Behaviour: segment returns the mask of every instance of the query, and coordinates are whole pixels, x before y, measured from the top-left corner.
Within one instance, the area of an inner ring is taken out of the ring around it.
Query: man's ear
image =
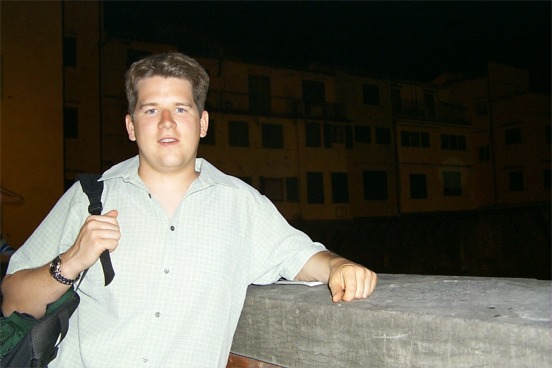
[[[207,134],[209,122],[209,118],[208,113],[207,111],[203,111],[200,120],[200,137],[202,138],[206,136]]]
[[[128,136],[131,141],[135,141],[136,139],[135,135],[134,124],[132,120],[132,118],[128,113],[125,117],[125,121],[126,127],[128,134]]]

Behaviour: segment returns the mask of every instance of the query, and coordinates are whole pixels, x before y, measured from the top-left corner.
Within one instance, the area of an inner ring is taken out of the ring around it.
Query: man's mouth
[[[174,138],[164,138],[159,141],[161,143],[172,143],[178,141]]]

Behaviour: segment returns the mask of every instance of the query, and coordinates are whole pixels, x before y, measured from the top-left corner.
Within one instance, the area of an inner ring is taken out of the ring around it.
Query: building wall
[[[2,214],[1,219],[2,235],[11,247],[18,248],[38,225],[63,192],[63,159],[62,50],[62,7],[59,1],[47,2],[2,2],[1,20],[2,84],[1,107],[1,160]]]
[[[101,143],[100,114],[101,110],[98,97],[100,92],[100,71],[99,67],[100,49],[100,4],[92,1],[88,2],[63,2],[63,35],[66,42],[63,50],[69,57],[64,66],[64,108],[77,110],[76,122],[67,118],[72,127],[66,129],[64,141],[65,147],[65,175],[66,185],[70,185],[74,180],[76,174],[85,172],[94,173],[100,172]],[[84,13],[86,17],[80,16]]]
[[[493,137],[491,123],[491,112],[489,104],[489,90],[488,77],[453,83],[443,90],[449,100],[456,101],[460,104],[465,107],[465,112],[466,120],[471,124],[471,129],[469,138],[471,158],[470,178],[473,185],[472,190],[472,195],[476,207],[485,207],[490,206],[496,203],[495,178],[494,172]]]
[[[346,150],[350,190],[350,217],[383,216],[398,216],[398,181],[397,176],[396,143],[393,120],[391,97],[392,81],[374,77],[340,72],[337,74],[338,96],[339,100],[345,107],[346,116],[353,130],[353,144],[351,149]],[[370,183],[365,183],[364,177],[366,172],[385,172],[387,179],[387,199],[366,199],[365,189],[369,189]],[[380,128],[389,132],[390,141],[378,141],[377,132]],[[370,90],[370,96],[365,96],[365,88]],[[359,129],[363,129],[364,134],[360,134]]]
[[[227,173],[240,177],[268,195],[287,219],[326,220],[365,217],[396,216],[401,213],[468,210],[481,207],[550,200],[550,180],[545,179],[550,170],[550,97],[528,94],[528,71],[490,63],[488,76],[470,80],[449,75],[427,84],[391,80],[347,72],[316,69],[296,70],[227,59],[197,57],[210,73],[211,85],[207,103],[210,119],[209,136],[201,143],[199,153]],[[149,53],[177,50],[176,46],[115,39],[100,30],[101,9],[98,3],[68,3],[50,2],[34,6],[8,2],[2,8],[2,85],[2,187],[23,196],[24,205],[3,204],[2,232],[16,246],[26,238],[63,191],[63,181],[71,182],[77,172],[101,171],[137,153],[135,143],[128,140],[124,122],[127,106],[124,90],[124,74],[131,62]],[[250,76],[255,76],[268,86],[269,112],[254,111],[251,98],[258,97]],[[47,152],[18,154],[25,131],[21,128],[23,119],[40,133],[24,139],[39,148],[47,137]],[[249,141],[247,147],[235,147],[228,143],[232,122],[247,122]],[[78,109],[77,137],[63,137],[63,106]],[[460,195],[444,195],[443,171],[459,171],[462,186]],[[263,130],[268,124],[282,128],[282,148],[263,147]],[[309,203],[308,175],[321,175],[323,199],[320,203]],[[427,198],[411,198],[411,174],[425,174]],[[404,132],[419,132],[429,136],[429,147],[402,146]],[[75,39],[76,66],[63,66],[63,36]],[[466,136],[466,150],[442,150],[442,135]],[[385,175],[385,195],[371,199],[373,173]],[[324,87],[318,103],[309,103],[305,94],[305,82]],[[521,143],[505,144],[506,131],[513,127],[521,128]],[[48,175],[40,195],[32,178],[47,168]],[[318,147],[307,143],[311,126],[318,126],[320,134]],[[522,171],[522,189],[511,189],[513,171]],[[20,222],[28,205],[38,209],[36,218]],[[289,179],[296,182],[298,199],[288,199]],[[346,188],[335,190],[333,180],[336,175],[346,179]],[[433,95],[437,115],[433,117],[427,101],[427,93]],[[37,117],[26,108],[28,102],[40,107],[41,114]],[[379,131],[389,132],[389,139],[382,143],[377,136]],[[346,201],[333,200],[336,195],[349,194]],[[401,106],[400,113],[396,111],[398,100]],[[11,201],[20,201],[16,194]]]
[[[536,97],[528,97],[523,83],[528,79],[524,70],[516,77],[517,69],[491,64],[490,78],[443,80],[426,84],[404,81],[399,82],[340,72],[288,69],[233,60],[199,57],[198,61],[209,71],[211,86],[206,105],[210,118],[209,136],[200,143],[199,154],[227,173],[243,179],[266,194],[288,219],[325,220],[374,216],[393,216],[403,213],[470,210],[497,204],[498,193],[512,163],[499,143],[504,128],[496,124],[501,115],[514,116],[497,101],[511,99],[504,106],[526,105],[524,114],[535,111],[531,120],[540,119],[541,130],[546,130],[546,104],[533,102]],[[166,51],[175,47],[109,39],[102,49],[103,61],[104,166],[109,166],[136,153],[134,144],[128,141],[122,120],[127,108],[122,85],[130,54]],[[530,167],[531,183],[542,177],[549,162],[544,158],[548,148],[543,144],[534,164],[529,162],[518,152],[511,153]],[[264,79],[269,107],[267,111],[255,111],[253,99],[258,93],[252,90],[251,77]],[[314,81],[323,85],[323,107],[308,104],[304,95],[304,81]],[[263,147],[263,130],[266,125],[280,126],[282,130],[282,146],[277,148]],[[321,176],[323,197],[320,203],[310,203],[307,177],[313,173]],[[334,200],[333,175],[346,175],[348,200],[343,203]],[[235,122],[247,125],[247,143],[239,147],[229,143],[232,127]],[[366,194],[375,185],[369,175],[375,172],[385,175],[385,194],[378,199]],[[546,188],[541,185],[539,194],[509,195],[503,201],[507,203],[546,200]],[[430,144],[424,147],[402,144],[403,134],[425,134]],[[320,143],[316,148],[307,144],[307,126],[315,124],[320,128]],[[412,176],[424,176],[425,193],[420,197],[413,195]],[[286,183],[289,178],[297,181],[299,199],[288,200]],[[462,148],[444,146],[443,139],[463,140]],[[378,137],[378,130],[389,131],[390,139],[382,144]],[[450,191],[448,178],[452,174],[461,186]],[[370,132],[367,140],[358,136],[358,127]],[[366,88],[377,94],[375,102],[366,97]],[[508,97],[511,93],[526,93],[515,101]],[[531,143],[537,134],[525,132]],[[538,149],[529,145],[526,150]]]
[[[444,88],[438,88],[434,85],[404,82],[395,84],[394,113],[399,174],[400,211],[405,213],[414,212],[471,210],[477,207],[473,192],[477,182],[471,175],[473,146],[471,139],[472,124],[466,118],[465,107],[449,96]],[[457,182],[451,184],[447,177],[455,174]]]
[[[303,98],[302,85],[304,80],[314,81],[323,85],[323,101],[333,107],[336,103],[335,80],[333,75],[277,68],[234,61],[220,60],[216,63],[198,59],[211,73],[211,88],[207,108],[210,113],[211,125],[208,134],[215,137],[213,145],[201,144],[199,155],[206,158],[226,173],[247,179],[249,183],[263,191],[264,181],[281,181],[280,191],[267,193],[285,217],[290,219],[301,218],[311,219],[334,218],[342,216],[349,217],[348,209],[343,206],[333,206],[331,196],[331,176],[333,172],[346,173],[348,169],[344,144],[336,144],[330,148],[324,148],[321,138],[319,147],[306,147],[305,123],[318,124],[322,131],[324,122],[318,112],[319,106],[313,106],[311,119],[292,114],[296,108],[301,110]],[[250,76],[265,78],[270,100],[269,113],[255,112],[250,97],[255,95],[250,89]],[[312,204],[307,202],[308,192],[306,178],[309,172],[321,173],[323,180],[324,199],[323,203]],[[242,147],[237,147],[229,142],[230,126],[234,122],[241,122],[247,124],[249,143]],[[263,141],[263,130],[266,125],[280,126],[282,130],[283,138],[281,147],[273,148],[265,147]],[[287,177],[298,181],[299,201],[288,199],[286,181]]]
[[[495,139],[497,191],[497,200],[499,204],[525,203],[536,201],[550,201],[550,101],[549,96],[526,94],[498,100],[493,105],[493,116]],[[548,175],[548,187],[545,186],[545,179]]]

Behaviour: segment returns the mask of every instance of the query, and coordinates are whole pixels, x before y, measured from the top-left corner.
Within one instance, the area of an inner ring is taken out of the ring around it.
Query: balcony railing
[[[402,99],[399,103],[395,103],[393,107],[393,113],[396,118],[405,118],[421,120],[426,120],[465,125],[468,124],[465,108],[461,106],[443,102],[435,104],[428,104],[413,100],[406,100]]]
[[[249,114],[254,115],[277,116],[281,117],[341,121],[347,120],[345,114],[345,110],[343,104],[325,102],[321,103],[312,103],[299,99],[268,96],[254,96],[245,94],[215,90],[211,90],[207,98],[206,107],[207,111],[219,112]]]

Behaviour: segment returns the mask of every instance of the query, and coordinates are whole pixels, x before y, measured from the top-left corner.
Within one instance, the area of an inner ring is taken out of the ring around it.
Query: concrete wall
[[[1,9],[1,168],[2,201],[1,220],[2,235],[10,245],[17,249],[38,225],[63,192],[63,120],[62,17],[62,7],[59,1],[45,2],[2,2]],[[9,190],[13,194],[6,196],[5,190]]]
[[[367,300],[332,304],[327,286],[282,285],[250,286],[232,348],[234,354],[252,358],[250,368],[257,361],[288,367],[394,367],[456,368],[469,367],[550,367],[552,363],[552,325],[551,304],[552,282],[529,279],[486,278],[381,274],[376,292]]]

